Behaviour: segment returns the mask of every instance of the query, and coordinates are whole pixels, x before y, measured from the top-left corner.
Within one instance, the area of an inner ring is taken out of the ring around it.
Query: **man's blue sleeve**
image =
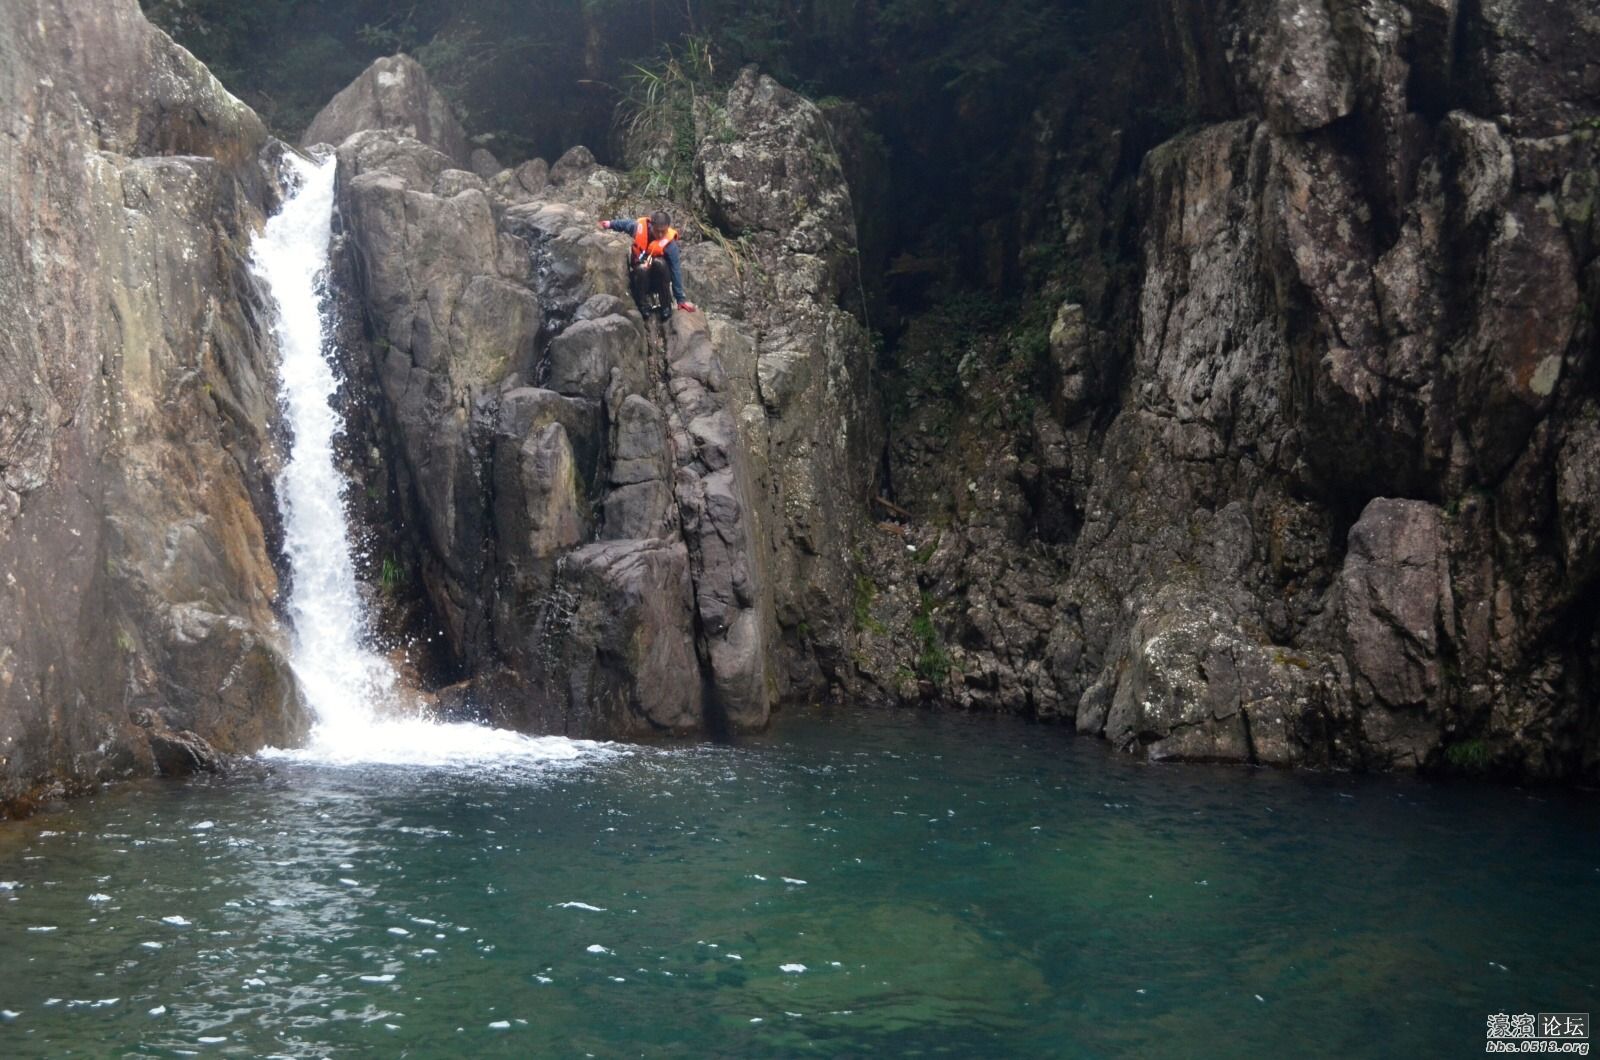
[[[621,231],[630,236],[635,235],[637,224],[636,220],[630,219],[615,219],[610,221],[610,228],[613,230]]]
[[[670,268],[674,297],[676,302],[683,302],[687,300],[684,290],[679,257],[679,243],[675,240],[665,247],[665,256]]]

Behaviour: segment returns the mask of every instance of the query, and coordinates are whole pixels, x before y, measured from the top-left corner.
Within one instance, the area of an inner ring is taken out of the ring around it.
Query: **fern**
[[[631,73],[624,78],[625,89],[618,113],[621,131],[631,144],[643,143],[664,148],[664,156],[648,158],[641,171],[643,190],[646,195],[685,198],[691,186],[697,138],[696,106],[715,84],[716,66],[708,39],[689,35],[679,47],[668,46],[654,64],[634,64]]]

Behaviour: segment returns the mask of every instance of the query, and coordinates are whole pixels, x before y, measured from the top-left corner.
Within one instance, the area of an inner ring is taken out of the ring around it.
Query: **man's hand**
[[[597,223],[600,230],[609,230],[612,226],[610,220],[602,220]]]
[[[696,312],[697,308],[694,304],[686,300],[677,303],[677,308],[680,310],[691,313]]]

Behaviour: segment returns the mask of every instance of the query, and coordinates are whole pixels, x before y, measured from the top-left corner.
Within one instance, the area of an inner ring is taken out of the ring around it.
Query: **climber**
[[[646,217],[640,217],[634,220],[620,219],[599,222],[600,229],[620,231],[634,237],[628,256],[629,282],[633,298],[645,319],[657,314],[664,321],[670,319],[675,301],[677,309],[695,313],[696,307],[686,299],[682,281],[677,233],[670,225],[670,217],[665,212],[657,211]]]

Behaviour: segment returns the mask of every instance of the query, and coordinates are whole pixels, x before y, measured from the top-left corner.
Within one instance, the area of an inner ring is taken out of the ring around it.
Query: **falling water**
[[[557,738],[537,739],[474,725],[433,723],[402,707],[403,689],[393,666],[368,645],[368,627],[357,582],[342,495],[345,484],[335,464],[334,443],[342,424],[331,402],[339,383],[329,359],[329,328],[322,309],[329,258],[336,160],[317,162],[288,156],[289,196],[253,246],[253,269],[275,299],[283,412],[292,435],[288,458],[277,484],[292,585],[288,608],[294,631],[291,660],[316,721],[308,747],[293,754],[326,761],[440,765],[575,758],[596,746]]]
[[[293,663],[324,734],[365,726],[376,707],[392,700],[397,684],[395,673],[386,661],[362,644],[365,628],[341,494],[343,483],[335,465],[333,444],[340,425],[330,400],[338,383],[325,353],[326,332],[320,306],[329,253],[336,162],[310,163],[291,156],[289,164],[301,182],[254,246],[254,267],[277,301],[275,329],[281,354],[280,373],[283,408],[293,432],[289,458],[277,482],[288,554],[293,576],[290,610],[295,632]]]

